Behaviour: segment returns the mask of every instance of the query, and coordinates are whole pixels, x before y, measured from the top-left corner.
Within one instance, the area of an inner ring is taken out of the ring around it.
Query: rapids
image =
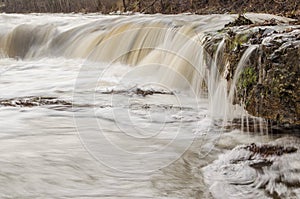
[[[223,162],[217,157],[241,144],[274,141],[279,136],[267,134],[264,130],[251,133],[243,132],[240,128],[235,128],[234,119],[239,118],[250,117],[242,106],[232,105],[235,82],[229,87],[220,71],[218,62],[224,42],[220,42],[214,55],[209,55],[203,47],[208,39],[207,33],[217,31],[237,16],[233,15],[213,15],[207,16],[183,15],[138,15],[128,16],[65,14],[0,14],[0,168],[0,198],[208,198],[219,197],[224,190],[220,188],[224,184],[227,198],[241,189],[241,198],[247,195],[248,198],[264,194],[256,186],[237,187],[220,178],[219,166]],[[251,45],[241,60],[236,77],[251,54],[257,47]],[[243,177],[239,186],[254,176],[253,170],[245,169],[244,174],[237,173]],[[250,18],[257,21],[269,19],[275,16],[249,14]],[[294,162],[293,168],[297,174],[296,166],[299,162]],[[273,172],[287,172],[282,170]]]

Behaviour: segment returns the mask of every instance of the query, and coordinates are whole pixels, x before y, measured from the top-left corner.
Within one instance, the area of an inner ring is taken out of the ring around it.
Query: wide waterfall
[[[284,159],[291,163],[288,170],[297,174],[298,159],[295,153],[292,159],[283,157],[278,167],[261,172],[256,173],[252,167],[254,160],[247,165],[240,165],[238,158],[244,154],[251,159],[251,153],[245,149],[254,149],[256,145],[237,148],[231,153],[221,156],[237,146],[251,143],[274,141],[275,137],[266,133],[263,119],[250,120],[251,116],[235,98],[237,85],[241,74],[252,55],[260,49],[258,45],[251,45],[244,53],[240,60],[232,80],[225,79],[228,72],[228,62],[223,58],[228,38],[220,38],[217,43],[211,45],[213,34],[219,31],[227,24],[235,19],[236,15],[215,15],[199,16],[187,14],[175,15],[144,15],[56,14],[0,14],[0,150],[0,198],[218,198],[234,196],[238,198],[253,198],[257,196],[268,196],[269,192],[283,193],[286,189],[291,196],[299,196],[297,177],[291,178],[297,186],[278,185],[276,180],[271,180],[266,190],[258,188],[274,175],[266,173],[272,170],[278,176],[287,176],[286,170],[281,169]],[[276,16],[249,13],[248,17],[255,21],[262,21]],[[249,125],[254,122],[254,129],[250,134]],[[290,144],[289,137],[283,141]],[[233,172],[235,168],[240,170],[237,174]],[[209,45],[213,51],[206,50]],[[287,152],[295,149],[288,147]],[[258,176],[258,181],[252,180]]]
[[[220,119],[229,120],[244,114],[243,110],[232,106],[232,98],[234,94],[234,82],[230,90],[222,74],[219,74],[218,69],[226,66],[218,66],[217,58],[220,50],[219,48],[214,55],[209,55],[206,51],[204,47],[208,38],[207,33],[220,29],[227,23],[233,20],[233,16],[227,15],[204,16],[200,17],[188,16],[161,16],[156,16],[107,17],[88,17],[87,23],[83,19],[79,22],[58,23],[54,21],[44,24],[11,24],[2,31],[0,39],[1,55],[17,59],[30,60],[35,59],[41,59],[45,57],[63,57],[69,59],[82,59],[94,62],[111,63],[119,63],[131,66],[144,66],[149,65],[150,68],[154,68],[158,81],[170,87],[185,89],[186,86],[191,86],[193,92],[200,96],[201,94],[206,93],[210,104],[210,116]],[[192,85],[183,84],[180,80],[175,77],[179,75],[181,76]],[[243,66],[250,54],[248,54],[243,60],[242,58],[240,65]],[[224,45],[224,41],[220,43],[220,49]],[[39,16],[31,16],[35,19]],[[240,74],[236,74],[237,80]],[[3,18],[8,17],[3,14]]]

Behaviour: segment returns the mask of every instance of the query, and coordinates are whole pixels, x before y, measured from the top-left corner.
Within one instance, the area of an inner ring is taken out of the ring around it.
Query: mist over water
[[[234,119],[247,115],[243,107],[231,105],[234,86],[228,87],[222,75],[217,73],[218,61],[218,52],[222,50],[223,41],[219,45],[217,54],[211,57],[202,49],[207,37],[204,33],[217,30],[235,18],[231,15],[217,15],[205,16],[179,15],[173,16],[151,15],[122,16],[43,14],[14,15],[0,14],[0,21],[0,162],[0,198],[7,198],[209,198],[218,197],[220,183],[227,185],[229,191],[228,196],[238,188],[233,189],[223,180],[213,187],[207,177],[218,181],[218,171],[211,172],[212,164],[220,155],[227,152],[240,144],[272,141],[277,137],[258,132],[246,133],[239,129],[227,128]],[[245,63],[256,47],[252,46],[241,61]],[[212,60],[209,66],[205,60]],[[212,165],[222,164],[218,161]]]

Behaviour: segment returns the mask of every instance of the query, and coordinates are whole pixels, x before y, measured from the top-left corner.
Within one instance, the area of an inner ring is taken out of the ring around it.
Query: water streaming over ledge
[[[250,122],[249,116],[241,106],[232,104],[236,81],[246,62],[258,46],[252,46],[246,51],[239,64],[233,83],[229,86],[219,69],[223,67],[220,61],[225,41],[220,42],[214,55],[210,56],[203,47],[208,38],[206,33],[216,31],[234,19],[234,15],[218,15],[204,16],[182,15],[172,16],[152,15],[121,16],[44,14],[14,15],[0,14],[0,88],[1,94],[0,111],[0,146],[2,152],[0,156],[0,196],[10,198],[71,198],[209,198],[218,196],[217,192],[210,193],[209,187],[212,183],[204,178],[211,177],[206,172],[218,165],[220,161],[207,168],[218,156],[237,145],[252,142],[274,140],[270,135],[243,134],[240,130],[233,130],[223,128],[236,118]],[[214,170],[212,179],[219,178],[218,170]],[[254,15],[253,18],[263,18],[271,16]]]
[[[184,89],[188,86],[175,77],[180,75],[191,84],[192,90],[199,96],[204,93],[207,93],[210,106],[210,116],[214,117],[218,119],[229,120],[240,116],[242,111],[232,106],[235,85],[242,70],[256,46],[251,46],[245,53],[241,60],[235,75],[231,88],[227,88],[227,82],[223,76],[217,69],[225,66],[218,66],[217,59],[224,43],[224,39],[220,44],[215,54],[215,57],[210,57],[203,47],[208,36],[204,33],[218,30],[234,18],[229,15],[217,15],[208,17],[198,17],[186,16],[180,17],[176,16],[162,17],[149,16],[115,17],[107,17],[101,16],[102,20],[92,16],[87,22],[73,22],[61,23],[53,21],[43,24],[23,23],[25,24],[12,24],[1,32],[0,43],[2,57],[8,57],[17,59],[30,60],[41,59],[45,57],[63,57],[69,59],[83,59],[88,61],[106,63],[110,64],[115,63],[119,63],[132,66],[144,66],[148,65],[156,71],[157,80],[168,87]],[[2,14],[2,18],[9,17]],[[165,67],[171,68],[167,71]],[[230,90],[229,95],[226,90]]]

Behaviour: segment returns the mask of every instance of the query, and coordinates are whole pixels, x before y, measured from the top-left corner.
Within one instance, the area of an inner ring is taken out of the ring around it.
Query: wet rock
[[[239,103],[243,102],[244,106],[249,113],[254,116],[266,119],[270,124],[274,124],[278,127],[299,130],[300,120],[300,29],[300,25],[292,26],[287,24],[283,24],[273,20],[269,20],[259,24],[255,24],[248,26],[243,26],[227,27],[220,31],[216,34],[212,34],[212,41],[219,42],[221,37],[226,39],[222,60],[220,62],[221,66],[226,66],[226,69],[220,69],[221,72],[226,71],[226,78],[230,87],[234,77],[235,72],[243,54],[250,45],[257,45],[258,49],[252,53],[249,60],[244,64],[243,69],[236,86],[236,93],[234,103]],[[212,55],[211,48],[206,48]]]
[[[291,146],[287,147],[282,146],[278,145],[257,145],[254,143],[251,144],[246,146],[245,145],[244,149],[251,151],[253,155],[257,155],[258,154],[265,157],[268,156],[280,156],[286,153],[293,153],[297,151],[298,149],[294,147]]]
[[[4,99],[0,100],[0,106],[22,107],[30,107],[48,105],[57,105],[68,106],[72,106],[72,103],[67,101],[58,99],[53,97],[40,97],[30,96],[32,97],[27,97],[8,99]]]
[[[299,102],[300,100],[300,73],[299,75],[300,67],[300,41],[297,40],[300,31],[296,31],[291,33],[273,34],[270,40],[261,45],[261,55],[256,55],[256,59],[261,63],[254,68],[260,81],[259,83],[248,88],[248,93],[239,96],[244,99],[246,103],[246,109],[252,114],[261,117],[263,117],[273,122],[280,124],[285,124],[300,125],[299,115],[300,116]],[[243,89],[241,86],[238,92],[241,93]]]
[[[214,198],[228,198],[232,199],[243,198],[300,198],[300,173],[299,169],[300,158],[298,149],[300,145],[300,140],[296,137],[284,137],[269,143],[257,144],[254,143],[249,145],[238,146],[232,150],[219,156],[219,159],[215,161],[211,164],[203,168],[203,173],[206,184],[210,187],[209,189]]]
[[[113,90],[100,91],[101,94],[133,94],[140,95],[144,97],[148,96],[149,95],[159,94],[164,95],[174,95],[174,92],[170,91],[162,90],[146,89],[140,88],[133,88],[129,89],[121,89],[117,90],[111,89]]]
[[[237,19],[236,20],[225,25],[225,27],[230,27],[237,26],[248,25],[253,24],[253,22],[244,16],[243,15],[239,15]]]
[[[264,22],[255,23],[251,24],[250,28],[251,27],[260,26],[274,26],[278,25],[278,21],[277,23],[276,19],[272,18],[273,19],[262,21]]]
[[[154,93],[154,91],[150,90],[143,90],[139,88],[137,89],[136,90],[136,94],[138,95],[142,95],[144,97],[148,95],[153,95]]]

